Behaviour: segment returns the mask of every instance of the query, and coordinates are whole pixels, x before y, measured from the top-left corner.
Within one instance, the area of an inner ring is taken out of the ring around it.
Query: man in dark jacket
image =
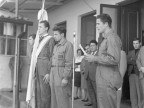
[[[133,44],[134,50],[129,51],[127,56],[128,70],[129,79],[130,89],[130,96],[131,104],[132,108],[141,108],[141,93],[140,84],[139,75],[139,71],[137,67],[136,62],[140,48],[140,46],[141,44],[139,39],[137,38],[136,37],[133,41]]]

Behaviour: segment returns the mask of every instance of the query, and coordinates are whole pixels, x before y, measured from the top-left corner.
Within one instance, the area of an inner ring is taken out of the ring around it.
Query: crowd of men
[[[73,73],[73,69],[74,51],[73,44],[66,39],[66,28],[62,26],[56,26],[53,28],[54,36],[50,36],[48,32],[50,28],[49,22],[45,21],[41,21],[38,27],[39,35],[40,36],[37,54],[37,62],[35,68],[35,90],[36,108],[71,108],[72,104],[72,99],[76,100],[80,98],[79,93],[78,95],[79,87],[82,94],[82,101],[85,102],[84,106],[93,106],[93,108],[118,108],[121,106],[119,101],[121,96],[118,96],[118,92],[122,89],[123,79],[126,69],[126,63],[126,59],[123,55],[122,50],[122,43],[120,38],[112,29],[111,24],[112,26],[112,21],[111,17],[107,14],[101,14],[96,17],[96,27],[99,33],[102,34],[101,39],[98,43],[94,40],[91,40],[89,44],[85,46],[85,50],[87,54],[82,55],[83,52],[79,49],[77,51],[78,56],[75,60],[75,72]],[[141,44],[139,39],[137,38],[133,40],[134,50],[129,52],[127,56],[127,60],[129,73],[130,91],[130,97],[132,108],[143,108],[144,84],[143,76],[144,70],[144,47],[140,48]],[[74,86],[75,87],[74,91],[74,95],[72,98],[72,74],[76,74],[74,77],[75,81]],[[35,40],[35,36],[31,35],[28,40]],[[33,41],[31,45],[33,47]]]

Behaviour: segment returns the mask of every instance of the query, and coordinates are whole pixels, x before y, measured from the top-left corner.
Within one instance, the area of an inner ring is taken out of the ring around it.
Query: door
[[[96,38],[96,17],[94,15],[96,14],[95,10],[94,12],[91,12],[87,14],[82,16],[81,19],[81,43],[84,48],[85,46],[85,45],[89,43],[91,40],[95,40]]]
[[[138,38],[140,38],[139,31],[139,10],[134,8],[131,8],[127,6],[128,7],[122,7],[122,14],[121,12],[122,16],[122,28],[121,26],[122,30],[122,37],[121,37],[123,44],[124,50],[127,52],[133,49],[133,39],[137,37]]]

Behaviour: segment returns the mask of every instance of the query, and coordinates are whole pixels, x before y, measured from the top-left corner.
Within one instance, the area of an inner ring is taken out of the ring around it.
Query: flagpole
[[[19,88],[18,75],[19,61],[19,41],[18,36],[16,36],[15,51],[15,56],[14,60],[15,58],[14,62],[15,60],[14,65],[14,75],[13,88],[12,87],[13,91],[13,108],[19,108],[19,93],[18,88],[19,90],[18,86]],[[18,17],[18,6],[19,0],[16,0],[15,5],[15,16],[17,20]]]
[[[73,34],[73,48],[74,52],[73,61],[73,72],[72,85],[72,108],[74,108],[74,79],[75,65],[75,45],[76,41],[75,43],[76,39],[75,40],[76,36],[75,31]]]

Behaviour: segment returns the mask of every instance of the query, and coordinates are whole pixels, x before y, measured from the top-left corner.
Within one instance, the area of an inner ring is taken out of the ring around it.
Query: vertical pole
[[[73,48],[74,52],[73,61],[73,72],[72,85],[72,108],[74,108],[74,77],[75,67],[74,69],[75,65],[75,43],[76,45],[75,40],[76,42],[75,37],[75,31],[73,34]]]
[[[16,37],[15,50],[15,61],[14,65],[15,63],[14,68],[14,78],[13,93],[13,108],[19,108],[19,87],[17,86],[19,86],[18,82],[19,84],[18,79],[18,75],[19,61],[19,40],[17,35],[16,33]],[[17,19],[18,15],[18,0],[16,0],[15,5],[15,16]]]
[[[18,6],[19,0],[14,0],[16,1],[15,4],[15,16],[17,19],[18,15]]]

